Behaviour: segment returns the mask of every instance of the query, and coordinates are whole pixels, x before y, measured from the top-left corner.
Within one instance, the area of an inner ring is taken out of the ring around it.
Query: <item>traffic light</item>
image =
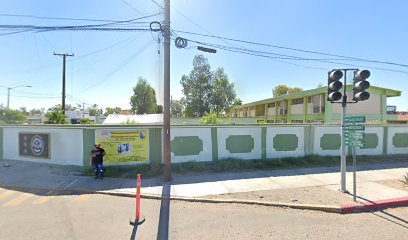
[[[365,90],[370,87],[370,84],[366,79],[370,77],[370,71],[366,70],[356,70],[355,72],[354,70],[353,89],[353,100],[356,101],[364,101],[369,99],[370,98],[370,94]]]
[[[341,99],[342,97],[342,95],[340,91],[343,85],[341,81],[340,80],[343,76],[343,72],[340,70],[333,70],[328,73],[328,91],[327,100],[331,102],[337,101]]]

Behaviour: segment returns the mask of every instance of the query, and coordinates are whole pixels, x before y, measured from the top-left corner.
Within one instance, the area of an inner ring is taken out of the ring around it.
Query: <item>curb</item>
[[[408,204],[408,197],[402,197],[400,198],[391,199],[376,201],[366,202],[362,203],[350,204],[344,204],[340,205],[340,213],[349,213],[364,212],[382,209],[385,208],[394,207],[407,206]]]
[[[148,199],[162,200],[165,199],[176,201],[194,202],[205,203],[216,203],[239,204],[254,205],[287,208],[306,210],[310,210],[327,212],[332,213],[340,213],[341,211],[340,206],[319,205],[276,202],[258,201],[253,200],[231,199],[202,198],[181,197],[177,196],[164,197],[160,195],[150,194],[140,194],[141,198]],[[37,186],[27,186],[21,187],[21,185],[8,184],[4,184],[0,183],[0,187],[6,187],[20,189],[27,189],[41,191],[51,191],[55,193],[70,194],[80,193],[83,194],[100,194],[123,197],[129,197],[134,198],[136,193],[123,192],[99,190],[93,190],[77,188],[67,189],[56,189],[52,190],[48,188]]]
[[[304,204],[277,202],[258,201],[254,200],[232,199],[202,198],[198,198],[174,196],[164,197],[160,195],[150,194],[140,194],[141,198],[148,199],[162,200],[165,199],[177,201],[208,203],[216,203],[239,204],[253,205],[266,206],[307,210],[320,211],[324,212],[345,214],[350,213],[356,213],[379,210],[380,209],[404,206],[408,206],[408,196],[406,197],[361,203],[347,204],[341,204],[338,206],[326,205]],[[51,191],[55,193],[70,194],[101,194],[113,196],[134,198],[136,193],[100,190],[93,190],[77,188],[63,189],[53,189],[37,186],[24,186],[12,184],[6,184],[0,183],[0,187],[6,187],[18,189],[27,189],[41,191]]]

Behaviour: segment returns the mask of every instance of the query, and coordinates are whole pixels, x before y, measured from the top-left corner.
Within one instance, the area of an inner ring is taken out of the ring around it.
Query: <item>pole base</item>
[[[138,221],[135,219],[134,221],[130,220],[129,219],[129,224],[133,226],[138,225],[140,225],[144,223],[145,221],[145,217],[144,215],[140,215],[140,217]]]

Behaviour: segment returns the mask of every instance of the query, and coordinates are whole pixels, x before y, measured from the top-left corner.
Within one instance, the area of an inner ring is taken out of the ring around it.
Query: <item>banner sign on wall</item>
[[[149,139],[148,130],[119,131],[101,130],[96,130],[96,142],[100,143],[102,148],[106,150],[106,154],[104,158],[104,163],[111,164],[125,163],[144,162],[149,162]]]
[[[21,156],[32,157],[37,158],[50,159],[50,137],[48,133],[19,133],[19,155]]]

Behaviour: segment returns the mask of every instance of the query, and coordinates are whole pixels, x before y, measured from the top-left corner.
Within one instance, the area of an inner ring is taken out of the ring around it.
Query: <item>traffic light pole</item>
[[[341,122],[341,161],[340,165],[341,177],[341,187],[340,189],[342,193],[347,192],[346,185],[346,147],[344,142],[345,134],[345,118],[346,116],[347,98],[346,90],[347,86],[347,70],[345,70],[344,79],[344,84],[342,100]]]

